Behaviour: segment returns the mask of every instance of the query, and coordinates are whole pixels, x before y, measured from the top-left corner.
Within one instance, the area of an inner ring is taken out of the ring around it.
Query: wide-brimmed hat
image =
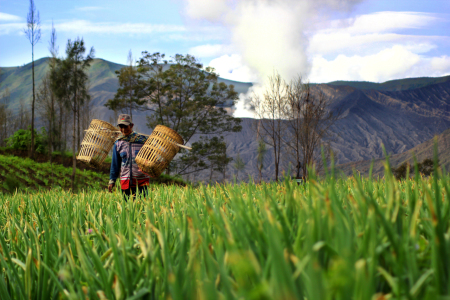
[[[117,126],[122,125],[130,126],[128,125],[132,124],[131,116],[127,114],[120,114],[118,118],[118,122]]]

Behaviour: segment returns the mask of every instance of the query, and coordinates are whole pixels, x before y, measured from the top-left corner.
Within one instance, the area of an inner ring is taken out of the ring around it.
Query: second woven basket
[[[157,125],[145,143],[136,156],[136,162],[142,172],[154,178],[158,178],[181,148],[176,144],[184,145],[183,138],[175,131],[163,125]]]

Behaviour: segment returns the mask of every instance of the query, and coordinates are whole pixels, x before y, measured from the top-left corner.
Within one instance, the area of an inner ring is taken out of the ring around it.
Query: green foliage
[[[66,189],[70,188],[70,177],[72,173],[72,169],[58,164],[43,163],[39,163],[31,159],[8,155],[0,155],[0,171],[0,180],[4,189],[8,191],[13,191],[17,188],[29,191],[36,189],[48,189],[58,187]],[[102,189],[106,187],[108,179],[106,175],[87,170],[77,170],[74,190],[77,191],[88,188]]]
[[[429,158],[428,158],[419,163],[417,163],[417,167],[419,172],[423,175],[425,176],[429,176],[433,173],[434,169],[433,160]],[[406,178],[408,168],[411,172],[413,168],[411,166],[407,161],[396,168],[393,168],[392,172],[396,179],[402,179]]]
[[[130,66],[126,66],[115,72],[117,76],[119,83],[119,87],[113,99],[109,99],[105,105],[105,106],[114,111],[119,110],[125,113],[132,115],[132,111],[137,109],[141,106],[145,104],[146,101],[139,98],[139,87],[140,89],[139,81],[141,77],[137,71],[138,70],[131,65]]]
[[[299,186],[289,180],[258,185],[253,184],[203,186],[199,187],[151,186],[148,199],[142,197],[126,202],[118,190],[111,194],[103,191],[90,190],[77,194],[60,190],[44,191],[34,194],[0,194],[0,238],[1,252],[0,292],[3,299],[142,299],[306,299],[311,300],[334,299],[447,299],[450,295],[450,242],[447,235],[450,229],[449,177],[436,172],[434,176],[397,181],[387,172],[384,180],[375,181],[357,176],[347,180],[335,180],[330,174],[321,182],[311,173],[310,180]]]
[[[135,106],[142,110],[147,110],[151,112],[147,118],[147,124],[149,128],[153,128],[157,125],[164,125],[174,130],[180,134],[186,145],[194,136],[199,137],[192,145],[192,151],[181,150],[182,155],[173,160],[168,170],[174,170],[183,175],[205,169],[218,168],[217,161],[229,162],[226,155],[226,149],[222,135],[227,132],[236,132],[241,130],[240,119],[234,118],[225,112],[224,105],[237,101],[237,94],[233,86],[218,81],[218,76],[213,69],[208,67],[203,70],[203,65],[194,57],[190,55],[176,55],[170,63],[166,60],[164,54],[143,52],[143,57],[140,59],[136,74],[129,66],[118,72],[120,82],[121,77],[130,79],[130,81],[124,80],[114,99],[108,102],[106,106],[111,109]],[[144,103],[136,99],[145,99]]]
[[[240,155],[240,153],[238,153],[236,157],[235,161],[233,165],[234,168],[236,169],[237,173],[236,177],[238,178],[239,176],[239,172],[245,169],[245,164]]]
[[[3,187],[11,193],[13,193],[17,190],[22,186],[18,178],[12,174],[8,174],[5,178],[4,182],[3,183]]]
[[[7,139],[7,146],[13,149],[22,150],[28,150],[30,146],[31,140],[31,126],[28,130],[20,129]],[[45,143],[47,139],[47,135],[44,127],[41,128],[41,133],[37,133],[35,129],[35,142],[34,148],[37,153],[46,153],[46,145]]]

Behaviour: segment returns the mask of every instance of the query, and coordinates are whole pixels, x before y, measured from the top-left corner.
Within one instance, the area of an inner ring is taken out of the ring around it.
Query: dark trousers
[[[122,193],[124,197],[124,198],[127,202],[128,199],[131,195],[136,196],[136,194],[142,195],[145,197],[147,197],[148,193],[148,186],[140,186],[138,187],[134,187],[127,189],[122,189]]]

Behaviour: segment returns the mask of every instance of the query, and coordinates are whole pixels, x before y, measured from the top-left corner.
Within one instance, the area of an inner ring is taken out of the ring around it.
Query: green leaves
[[[373,181],[363,178],[333,181],[329,179],[322,182],[311,180],[299,186],[287,180],[279,183],[203,186],[199,188],[166,186],[162,187],[152,186],[148,198],[125,202],[120,195],[97,191],[75,194],[59,191],[31,194],[0,195],[0,299],[52,299],[56,298],[123,299],[198,299],[337,299],[444,299],[450,296],[444,285],[449,268],[443,256],[450,250],[448,235],[450,228],[448,177],[437,173],[436,177],[407,182],[388,177],[387,181]]]

